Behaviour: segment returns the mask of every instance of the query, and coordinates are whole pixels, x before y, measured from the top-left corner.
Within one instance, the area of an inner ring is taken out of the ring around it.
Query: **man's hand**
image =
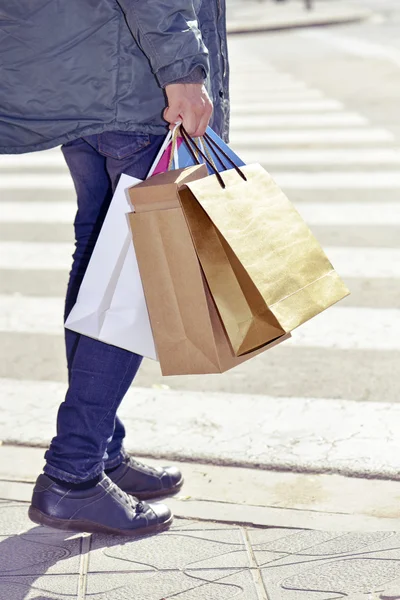
[[[181,121],[188,134],[194,137],[199,137],[204,135],[212,114],[213,106],[204,84],[195,83],[191,84],[178,83],[167,85],[165,89],[168,101],[168,106],[164,112],[164,119],[170,123],[170,129],[172,129],[178,121]]]

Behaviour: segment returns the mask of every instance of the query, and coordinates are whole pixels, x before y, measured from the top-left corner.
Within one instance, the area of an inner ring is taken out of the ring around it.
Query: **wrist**
[[[206,75],[204,70],[202,66],[198,66],[194,69],[186,76],[170,82],[164,86],[166,87],[170,85],[181,84],[194,84],[203,85],[206,80]]]

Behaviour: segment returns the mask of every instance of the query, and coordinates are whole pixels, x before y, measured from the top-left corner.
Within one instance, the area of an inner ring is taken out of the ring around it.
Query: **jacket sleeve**
[[[196,68],[203,68],[205,78],[209,71],[208,52],[203,42],[198,26],[196,13],[193,4],[193,0],[117,0],[124,14],[129,27],[137,43],[149,60],[153,72],[157,78],[161,87],[165,87],[169,83],[187,78]]]

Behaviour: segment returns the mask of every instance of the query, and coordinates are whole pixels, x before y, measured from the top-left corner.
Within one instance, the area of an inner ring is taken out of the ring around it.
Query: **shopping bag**
[[[187,183],[179,189],[180,200],[204,274],[235,353],[241,355],[256,349],[262,344],[294,329],[345,297],[349,292],[305,222],[269,174],[260,165],[254,164],[228,170]],[[193,142],[184,134],[188,148]],[[229,158],[222,153],[223,160]]]
[[[127,188],[137,184],[139,180],[123,174],[116,189],[79,291],[76,303],[66,320],[65,327],[82,334],[125,349],[155,360],[157,356],[138,268],[126,215],[133,209],[126,194]],[[173,147],[172,140],[173,133],[169,132],[147,176],[149,178],[156,172],[162,172],[170,168],[170,153],[176,151],[175,162],[177,168],[181,159],[183,166],[195,164],[191,156],[185,148],[179,148],[181,141],[177,140],[177,145]]]
[[[235,366],[288,337],[278,333],[274,342],[244,357],[237,358],[232,349],[203,275],[183,211],[181,207],[178,192],[180,186],[207,178],[207,167],[201,165],[160,174],[132,188],[129,192],[134,211],[129,217],[133,240],[148,308],[160,366],[164,375],[220,373]]]
[[[132,210],[124,190],[141,181],[126,175],[122,175],[119,182],[81,285],[76,302],[65,323],[66,328],[113,345],[126,349],[149,358],[156,359],[156,353],[142,285],[126,216]]]
[[[142,181],[122,173],[113,197],[81,285],[76,302],[65,323],[66,328],[157,361],[157,356],[135,252],[126,215],[132,210],[126,190]],[[152,174],[157,167],[171,141],[172,136],[169,132],[151,168],[148,177]]]
[[[156,165],[152,173],[157,174],[162,173],[172,168],[177,169],[192,166],[198,163],[198,159],[194,160],[191,153],[181,137],[176,137],[177,129],[173,133],[174,139],[174,143],[168,144],[163,151],[162,155],[155,161]],[[241,158],[209,127],[206,130],[207,134],[230,159],[232,163],[240,167],[245,164]],[[218,170],[222,171],[226,169],[226,163],[220,161],[220,154],[211,146],[209,153],[211,159]],[[213,174],[213,167],[208,167],[209,174]]]

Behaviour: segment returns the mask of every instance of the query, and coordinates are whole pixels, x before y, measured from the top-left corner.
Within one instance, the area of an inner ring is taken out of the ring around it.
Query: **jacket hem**
[[[168,132],[168,125],[150,125],[141,123],[125,122],[113,122],[111,123],[101,124],[87,126],[62,135],[52,139],[32,144],[21,146],[0,146],[0,154],[21,154],[51,149],[84,136],[99,134],[110,131],[131,131],[137,133],[143,133],[153,135],[166,135]]]

